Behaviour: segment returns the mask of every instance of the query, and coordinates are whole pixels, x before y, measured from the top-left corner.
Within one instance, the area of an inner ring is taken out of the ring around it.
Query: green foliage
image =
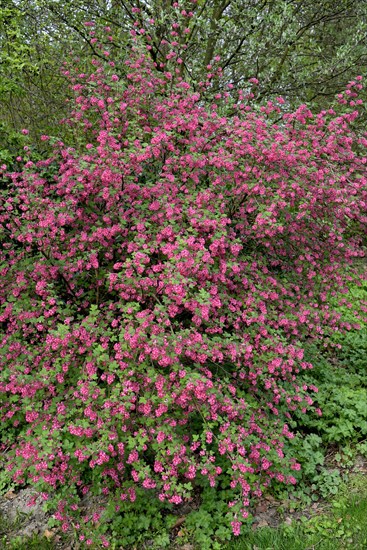
[[[300,506],[337,494],[346,473],[353,465],[356,459],[356,452],[367,457],[367,446],[365,442],[367,433],[367,371],[366,367],[367,323],[364,319],[364,309],[367,298],[367,284],[363,281],[356,284],[351,283],[348,294],[334,299],[332,303],[336,306],[348,329],[345,333],[332,333],[328,347],[321,347],[318,342],[308,343],[305,348],[305,359],[313,364],[313,370],[305,372],[300,379],[304,384],[317,386],[318,392],[313,399],[322,412],[321,416],[315,413],[305,415],[298,412],[294,413],[291,425],[297,436],[288,444],[298,462],[301,464],[301,471],[296,473],[298,482],[292,493],[292,507]],[[288,498],[283,490],[278,494],[283,498]]]
[[[63,58],[62,47],[66,45],[55,37],[47,33],[43,27],[44,18],[38,7],[36,2],[5,0],[0,4],[0,112],[1,124],[12,139],[12,132],[19,132],[23,128],[30,129],[33,144],[39,143],[38,139],[39,135],[52,132],[63,115],[65,102],[60,93],[65,94],[64,83],[60,73],[60,68]],[[9,155],[13,159],[12,149],[8,147],[6,141],[1,144],[0,161],[10,162]],[[50,31],[52,25],[49,20],[48,24]],[[73,46],[70,41],[67,49]]]
[[[326,499],[337,494],[342,483],[344,475],[341,469],[346,466],[344,458],[340,456],[339,467],[331,466],[327,459],[327,446],[320,436],[315,433],[307,434],[306,435],[299,433],[289,446],[293,454],[301,465],[301,469],[297,474],[297,485],[290,491],[286,491],[282,488],[278,488],[279,494],[279,498],[286,500],[290,509],[302,508],[306,505],[310,505],[321,498]]]
[[[137,498],[134,504],[127,502],[122,502],[118,514],[112,505],[108,510],[105,518],[113,535],[113,539],[116,545],[128,546],[138,544],[141,548],[146,542],[153,548],[167,548],[170,543],[170,530],[173,526],[177,518],[170,511],[170,506],[162,503],[153,498],[150,494],[142,491],[137,491]]]
[[[302,550],[314,548],[321,550],[344,550],[349,547],[358,550],[365,550],[367,543],[367,484],[364,476],[356,475],[347,483],[340,486],[337,496],[325,506],[322,513],[317,513],[309,517],[305,516],[293,521],[289,517],[287,523],[273,529],[268,527],[260,528],[254,531],[250,528],[236,541],[231,542],[226,548],[230,550]]]
[[[363,317],[363,309],[367,299],[367,287],[364,283],[360,285],[351,285],[348,294],[338,307],[339,312],[349,328],[346,333],[334,333],[331,338],[329,351],[321,350],[316,343],[307,346],[305,356],[314,366],[313,370],[304,375],[304,383],[309,384],[315,384],[319,390],[315,400],[322,411],[322,416],[296,417],[297,425],[303,429],[312,430],[322,438],[323,443],[337,443],[356,442],[366,438],[367,429],[367,323]]]
[[[195,542],[199,548],[211,548],[214,550],[221,548],[223,542],[230,540],[232,533],[227,521],[226,520],[226,515],[228,511],[228,505],[226,504],[228,497],[225,490],[215,493],[209,488],[202,493],[202,501],[199,509],[191,511],[186,517],[184,525],[183,534],[187,540]]]
[[[7,127],[5,123],[0,122],[0,164],[6,164],[9,170],[18,168],[17,167],[16,157],[24,152],[22,151],[24,144],[24,136],[8,127]],[[0,93],[1,96],[1,90]]]
[[[185,516],[177,517],[158,509],[155,501],[147,501],[144,509],[144,500],[139,498],[133,512],[126,507],[121,515],[116,516],[113,523],[117,541],[110,547],[114,550],[125,548],[147,548],[158,549],[180,547],[184,547],[188,540],[196,549],[251,550],[301,550],[315,548],[323,550],[344,550],[349,547],[358,550],[365,550],[367,543],[367,487],[365,475],[353,475],[347,484],[340,485],[337,495],[323,505],[319,512],[294,518],[288,515],[286,523],[275,528],[263,527],[253,530],[250,524],[240,537],[225,543],[229,538],[224,531],[216,541],[216,536],[221,529],[221,521],[220,503],[216,507],[210,497],[200,510],[193,510]],[[18,537],[16,532],[24,525],[25,517],[20,515],[13,523],[0,516],[0,542],[5,550],[50,550],[55,548],[55,541],[36,534],[26,538]]]

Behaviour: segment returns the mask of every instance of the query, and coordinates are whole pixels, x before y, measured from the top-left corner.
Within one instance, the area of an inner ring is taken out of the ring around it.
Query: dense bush
[[[3,173],[9,188],[1,196],[0,230],[2,245],[0,260],[1,348],[1,437],[7,470],[16,484],[32,484],[47,499],[58,501],[56,516],[66,531],[73,525],[82,539],[107,546],[108,522],[144,489],[169,506],[182,504],[217,486],[228,496],[228,519],[237,535],[253,497],[259,496],[274,481],[293,485],[299,464],[283,452],[284,442],[293,436],[287,423],[296,409],[306,412],[316,387],[298,384],[297,376],[312,365],[303,359],[303,341],[326,336],[343,324],[328,305],[329,297],[344,289],[347,278],[339,268],[363,253],[351,228],[365,225],[366,175],[365,138],[353,132],[362,80],[359,76],[339,98],[339,113],[331,110],[314,115],[303,105],[294,113],[281,116],[282,102],[252,109],[244,91],[235,102],[228,94],[217,98],[218,104],[207,105],[176,74],[157,73],[137,47],[132,53],[127,80],[121,83],[112,63],[94,59],[91,74],[80,74],[76,62],[65,69],[75,95],[73,112],[66,122],[81,140],[74,148],[55,141],[50,159],[33,163],[30,157],[20,173]],[[101,494],[101,510],[80,519],[80,501],[87,493]]]

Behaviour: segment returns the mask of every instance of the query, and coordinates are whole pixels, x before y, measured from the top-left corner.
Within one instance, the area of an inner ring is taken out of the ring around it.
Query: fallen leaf
[[[176,522],[175,523],[172,528],[174,529],[178,527],[183,524],[186,518],[186,516],[185,516],[178,518]]]
[[[43,532],[43,536],[47,538],[49,540],[54,537],[54,532],[47,529]]]
[[[266,512],[267,508],[268,510],[268,505],[265,503],[261,503],[263,504],[259,504],[256,508],[255,513],[256,514],[263,512]]]
[[[261,520],[257,523],[256,528],[267,527],[269,525],[267,521],[263,520]]]

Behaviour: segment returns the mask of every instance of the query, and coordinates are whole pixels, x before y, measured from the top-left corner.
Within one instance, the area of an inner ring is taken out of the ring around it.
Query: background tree
[[[124,60],[129,50],[130,33],[132,29],[141,34],[159,70],[169,67],[169,43],[175,40],[180,44],[181,74],[195,86],[206,77],[208,67],[219,55],[225,77],[218,86],[223,87],[230,83],[237,89],[253,77],[259,79],[258,96],[265,99],[283,95],[291,108],[300,102],[306,102],[312,107],[321,108],[357,74],[363,73],[367,66],[367,1],[341,0],[337,3],[326,0],[204,0],[180,2],[154,0],[72,1],[64,2],[45,0],[21,0],[17,3],[7,0],[0,14],[0,39],[5,45],[0,58],[2,82],[0,89],[0,113],[3,120],[15,130],[27,125],[34,133],[53,133],[52,129],[64,113],[64,107],[60,92],[65,85],[59,69],[67,51],[73,50],[86,60],[97,53],[84,23],[91,20],[100,26],[110,26],[113,39],[113,52],[121,74],[124,70]]]

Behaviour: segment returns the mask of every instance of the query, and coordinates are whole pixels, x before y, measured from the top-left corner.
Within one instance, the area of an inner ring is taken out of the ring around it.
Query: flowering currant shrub
[[[210,487],[228,492],[228,520],[236,535],[249,512],[250,502],[274,482],[294,484],[299,464],[283,452],[285,441],[293,436],[287,423],[295,410],[306,411],[317,388],[297,384],[297,374],[313,366],[303,359],[303,341],[325,337],[344,326],[328,306],[328,298],[346,287],[341,268],[363,254],[360,236],[366,220],[366,137],[355,133],[361,78],[349,84],[336,109],[314,115],[303,104],[295,113],[282,115],[281,99],[260,109],[249,106],[243,93],[234,101],[226,94],[209,105],[181,79],[157,70],[137,48],[127,64],[127,77],[120,80],[113,62],[94,59],[89,75],[78,71],[77,62],[65,68],[74,95],[69,130],[84,136],[85,144],[72,148],[55,139],[49,159],[35,162],[27,158],[22,172],[2,174],[8,185],[0,194],[0,236],[1,438],[8,474],[17,485],[30,484],[47,499],[57,498],[56,518],[67,531],[71,526],[80,531],[80,539],[109,545],[103,532],[126,500],[132,502],[143,489],[169,505],[179,505]],[[90,517],[82,516],[80,502],[87,493],[101,494],[101,510]]]

